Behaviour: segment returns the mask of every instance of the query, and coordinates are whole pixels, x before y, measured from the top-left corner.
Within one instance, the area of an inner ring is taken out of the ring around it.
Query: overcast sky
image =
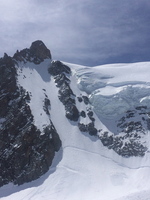
[[[18,50],[22,50],[24,48],[29,48],[32,42],[36,40],[42,40],[51,51],[53,59],[61,60],[63,61],[91,66],[108,63],[129,62],[146,61],[150,61],[150,0],[0,0],[0,57],[2,57],[4,52],[11,56]]]

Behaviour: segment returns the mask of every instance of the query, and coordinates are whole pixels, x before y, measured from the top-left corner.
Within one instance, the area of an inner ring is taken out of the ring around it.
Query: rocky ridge
[[[30,49],[26,49],[19,52],[12,58],[5,54],[3,58],[0,59],[0,78],[1,82],[0,87],[0,186],[12,182],[15,184],[22,184],[26,182],[29,182],[40,177],[43,174],[48,171],[49,167],[50,166],[55,155],[55,151],[59,151],[61,144],[58,134],[51,120],[43,130],[43,134],[34,124],[34,117],[31,112],[30,106],[28,104],[30,101],[30,96],[28,92],[23,88],[17,84],[17,79],[16,62],[21,61],[26,62],[30,60],[37,64],[47,57],[51,58],[50,52],[41,41],[37,41],[32,44]],[[44,108],[45,112],[49,115],[50,114],[48,108],[50,104],[50,100],[45,98],[45,104]]]
[[[58,97],[60,101],[61,101],[65,108],[66,113],[66,117],[70,120],[75,122],[79,122],[76,125],[78,126],[80,131],[89,133],[91,135],[95,135],[97,134],[97,130],[94,123],[95,119],[93,117],[93,113],[90,109],[92,108],[90,106],[88,97],[83,95],[79,97],[74,94],[70,86],[70,82],[71,82],[69,77],[71,76],[71,69],[67,66],[62,63],[63,62],[57,61],[53,61],[51,65],[48,70],[50,74],[54,77],[56,85],[59,88],[58,93]],[[88,109],[88,110],[83,111],[78,110],[77,106],[76,105],[76,101],[82,102],[87,105]],[[87,117],[92,121],[90,123],[86,124],[80,123],[80,122],[79,118],[82,117],[84,118]]]
[[[29,49],[27,48],[20,51],[16,50],[18,51],[14,54],[13,59],[17,61],[19,61],[28,62],[26,61],[32,62],[36,64],[39,64],[45,60],[43,59],[47,59],[47,58],[51,59],[51,54],[49,49],[47,49],[47,48],[43,42],[39,40],[36,41],[32,43],[30,48]]]

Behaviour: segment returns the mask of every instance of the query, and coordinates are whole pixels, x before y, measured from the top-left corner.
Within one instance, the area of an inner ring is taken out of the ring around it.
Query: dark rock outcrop
[[[76,104],[68,104],[65,106],[66,112],[66,116],[69,120],[74,121],[78,121],[79,116],[79,112],[76,106],[74,105]]]
[[[92,135],[97,135],[97,130],[94,125],[94,122],[90,122],[92,123],[89,123],[87,127],[88,129],[89,134]]]
[[[27,48],[20,51],[20,52],[18,51],[14,54],[13,59],[17,61],[28,62],[26,61],[32,62],[36,64],[39,64],[45,60],[43,59],[49,59],[47,58],[51,59],[51,54],[49,49],[47,49],[47,48],[43,42],[39,40],[36,41],[32,43],[30,48],[29,49]]]
[[[88,116],[91,120],[91,121],[95,121],[95,118],[93,116],[93,111],[89,110],[87,114]]]
[[[87,106],[89,104],[89,100],[87,96],[82,96],[84,102]]]
[[[30,94],[21,87],[17,85],[17,74],[14,62],[15,60],[5,54],[4,58],[0,58],[0,78],[1,82],[0,87],[0,186],[12,182],[15,184],[20,184],[31,181],[38,178],[43,174],[48,171],[54,157],[56,151],[60,150],[61,142],[57,132],[51,120],[49,124],[41,133],[34,124],[34,117],[31,113],[28,103],[30,100]],[[49,116],[48,106],[50,106],[50,102],[49,99],[45,98],[44,107],[45,111]]]
[[[43,108],[47,115],[50,115],[49,110],[50,105],[51,107],[50,100],[46,97],[44,100],[44,107]]]
[[[51,75],[55,76],[64,74],[65,76],[65,73],[69,75],[70,73],[71,75],[71,71],[70,68],[62,63],[63,62],[57,61],[53,61],[51,66],[50,66],[48,70]]]
[[[82,97],[77,97],[78,101],[81,103],[83,101]]]
[[[36,57],[42,60],[49,58],[51,59],[51,55],[50,51],[45,45],[42,41],[38,40],[32,43],[30,48],[30,52],[34,58],[35,57]]]
[[[124,134],[121,137],[119,134],[115,135],[111,135],[107,132],[101,133],[99,137],[102,142],[105,147],[106,145],[109,149],[113,149],[115,152],[124,157],[139,156],[144,156],[146,151],[147,151],[147,148],[144,143],[140,142],[142,141],[142,137],[146,134],[148,128],[149,130],[149,125],[148,108],[145,106],[139,106],[134,109],[130,110],[129,110],[119,119],[117,123],[117,128],[120,130],[118,131]]]
[[[59,89],[58,94],[59,99],[63,104],[65,107],[66,112],[66,116],[69,120],[74,121],[78,121],[79,117],[79,112],[76,106],[75,98],[75,94],[73,92],[70,87],[70,83],[69,76],[71,75],[71,71],[70,68],[59,61],[53,61],[51,65],[48,70],[51,75],[54,76],[55,81],[56,85]]]
[[[80,113],[80,117],[81,115],[84,119],[86,116],[86,115],[85,111],[82,110]]]
[[[79,130],[82,132],[87,132],[92,136],[96,136],[97,134],[97,130],[94,126],[94,122],[92,122],[88,124],[87,125],[82,123],[78,123]]]
[[[102,141],[103,145],[108,147],[109,149],[113,149],[115,152],[124,157],[139,156],[144,156],[147,149],[147,148],[140,143],[137,139],[136,134],[135,135],[131,135],[129,136],[125,135],[121,137],[119,136],[109,135],[108,132],[103,132],[105,133],[101,134],[100,139]],[[127,139],[128,137],[128,141]]]

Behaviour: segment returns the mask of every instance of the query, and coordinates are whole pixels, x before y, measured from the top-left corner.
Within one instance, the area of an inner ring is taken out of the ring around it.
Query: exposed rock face
[[[0,81],[1,79],[0,88],[0,117],[2,118],[6,116],[8,112],[9,106],[8,106],[10,101],[13,99],[18,97],[19,95],[17,90],[16,81],[16,70],[14,66],[14,64],[11,58],[12,57],[7,56],[7,54],[5,54],[3,58],[0,59]]]
[[[93,136],[97,136],[97,130],[94,126],[94,122],[92,122],[86,125],[82,123],[78,123],[78,128],[79,126],[80,131],[84,132],[88,132],[89,134]]]
[[[69,76],[71,75],[71,71],[70,68],[59,61],[54,61],[56,62],[52,62],[52,64],[49,69],[49,73],[54,76],[55,81],[56,85],[59,89],[58,96],[60,101],[62,102],[65,107],[66,112],[66,116],[69,120],[74,121],[78,121],[79,117],[79,112],[76,106],[75,99],[75,95],[71,89],[69,84],[70,84]]]
[[[100,137],[101,140],[104,146],[106,146],[110,149],[113,149],[115,152],[124,157],[139,156],[144,156],[147,149],[147,148],[138,141],[138,135],[135,133],[129,134],[131,135],[118,136],[109,135],[108,132],[104,132]]]
[[[147,151],[147,148],[144,143],[141,142],[141,140],[145,135],[147,131],[146,132],[147,128],[149,131],[149,112],[146,106],[139,106],[132,110],[128,110],[123,117],[122,116],[120,120],[118,120],[117,125],[119,132],[123,133],[121,137],[119,134],[115,135],[110,134],[107,132],[101,133],[100,138],[104,146],[106,146],[110,149],[113,149],[115,152],[124,157],[137,156],[144,156],[146,151]]]
[[[17,77],[16,69],[14,64],[14,60],[10,57],[5,54],[4,58],[0,59],[0,78],[1,82],[0,87],[0,186],[12,182],[16,184],[20,184],[31,181],[38,178],[43,174],[48,171],[54,157],[56,151],[60,150],[61,142],[57,132],[51,120],[48,126],[44,129],[42,133],[38,130],[33,121],[34,117],[31,112],[28,102],[30,101],[30,97],[28,93],[23,88],[18,86],[16,81]],[[48,108],[50,105],[50,99],[45,98],[44,108],[46,113],[49,115]],[[37,57],[39,52],[35,50],[35,54]],[[41,59],[45,59],[41,52]],[[18,53],[21,59],[22,55]],[[34,49],[34,44],[32,50]]]
[[[60,75],[64,74],[65,76],[65,73],[69,75],[71,74],[71,72],[70,68],[62,63],[63,62],[57,61],[53,61],[51,67],[49,69],[49,73],[54,76]],[[66,75],[65,77],[67,78]]]
[[[50,58],[51,60],[51,54],[49,49],[47,49],[47,48],[43,42],[39,40],[34,42],[33,42],[30,48],[30,50],[31,54],[35,56],[36,57],[41,58],[39,59],[43,60],[47,58]]]
[[[30,48],[28,50],[27,48],[20,51],[21,52],[17,51],[14,55],[13,57],[16,61],[20,61],[27,62],[27,61],[34,62],[35,64],[39,64],[44,61],[44,59],[50,58],[51,60],[51,54],[49,49],[47,49],[47,48],[43,42],[39,40],[38,40],[34,42],[33,42]]]

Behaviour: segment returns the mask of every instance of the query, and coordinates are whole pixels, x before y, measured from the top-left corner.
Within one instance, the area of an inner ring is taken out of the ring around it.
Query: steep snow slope
[[[18,80],[18,84],[22,85],[31,95],[30,105],[34,116],[35,123],[42,131],[44,122],[47,123],[49,119],[43,110],[43,100],[46,94],[51,101],[50,116],[59,134],[62,141],[62,149],[56,155],[52,166],[49,171],[39,179],[30,183],[19,186],[15,186],[11,184],[4,186],[0,189],[0,198],[3,200],[10,200],[14,199],[19,200],[50,200],[89,200],[93,199],[98,200],[148,200],[150,197],[150,186],[149,182],[150,174],[150,157],[148,151],[144,157],[138,157],[124,158],[115,153],[113,150],[108,150],[108,148],[103,146],[100,140],[93,136],[80,132],[75,122],[70,122],[65,116],[65,110],[58,98],[58,89],[55,84],[53,77],[48,74],[47,69],[50,65],[50,60],[48,59],[36,66],[30,63],[20,64],[18,71],[19,75]],[[102,87],[102,90],[98,90],[98,94],[103,95],[103,97],[110,96],[122,91],[127,84],[132,81],[132,86],[137,84],[148,89],[150,85],[143,83],[148,81],[148,75],[145,73],[141,73],[141,69],[144,72],[144,68],[137,67],[142,64],[135,64],[135,67],[140,70],[134,72],[138,78],[134,80],[135,76],[128,79],[127,73],[120,78],[121,74],[125,74],[126,70],[125,65],[117,65],[103,66],[91,68],[69,64],[72,70],[71,84],[71,88],[78,97],[82,93],[79,88],[91,93]],[[96,122],[96,127],[107,130],[104,124],[95,116]],[[84,110],[87,109],[85,104],[81,103],[79,104],[77,101],[77,107]],[[129,71],[132,69],[132,65],[128,65],[127,67]],[[149,62],[142,66],[146,66],[148,71]],[[122,70],[118,70],[117,68],[122,67]],[[147,134],[147,141],[149,141],[149,137]],[[80,88],[77,87],[77,80]],[[96,83],[93,85],[93,80]],[[97,105],[93,104],[94,108]],[[86,117],[84,120],[88,120]],[[101,100],[101,95],[99,99]]]

